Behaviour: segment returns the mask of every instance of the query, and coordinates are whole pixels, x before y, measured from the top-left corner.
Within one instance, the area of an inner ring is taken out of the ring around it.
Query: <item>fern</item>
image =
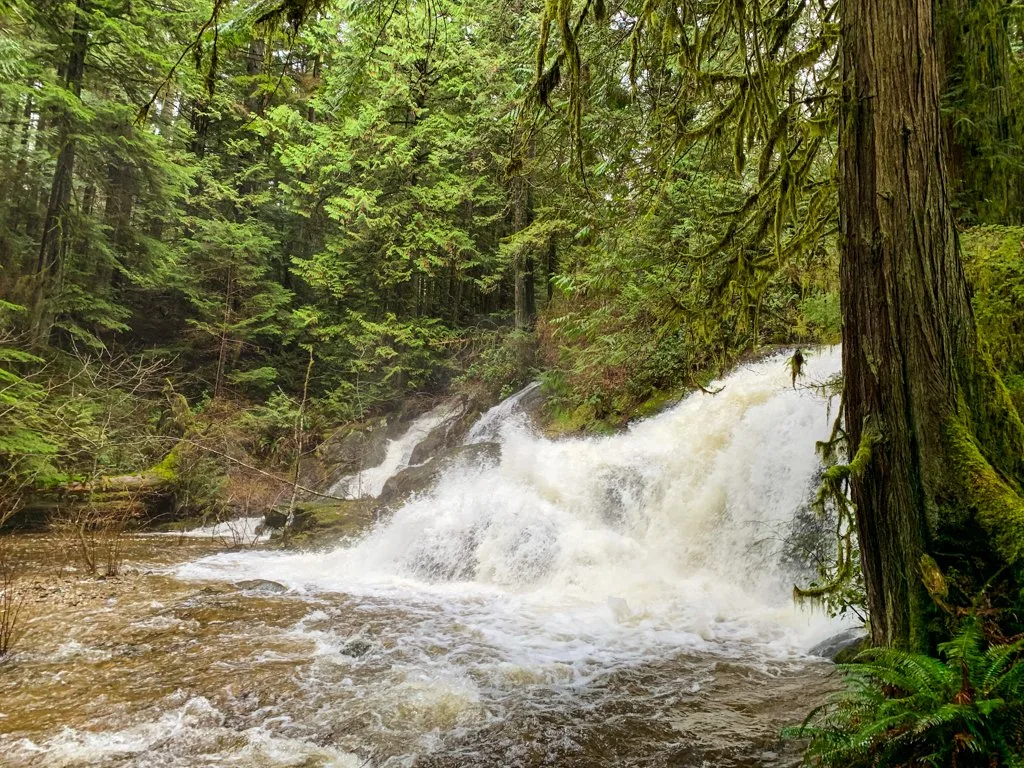
[[[804,759],[807,765],[853,768],[872,766],[947,766],[958,768],[1011,768],[1024,765],[1024,664],[1021,659],[1024,639],[1008,644],[987,645],[977,619],[968,619],[951,640],[939,646],[939,658],[889,649],[873,649],[862,654],[857,664],[842,666],[847,686],[823,706],[815,710],[800,727],[787,729],[786,737],[810,739]]]

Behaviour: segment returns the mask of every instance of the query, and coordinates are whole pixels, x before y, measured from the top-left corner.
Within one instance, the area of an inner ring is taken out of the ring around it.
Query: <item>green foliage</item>
[[[189,440],[176,443],[162,460],[149,469],[163,479],[180,516],[204,516],[217,513],[221,506],[227,481],[227,465],[223,457],[206,450],[200,443]]]
[[[839,343],[841,335],[841,316],[838,291],[831,292],[808,296],[799,303],[799,319],[795,328],[795,333],[821,343]]]
[[[845,678],[845,690],[833,696],[830,702],[814,711],[803,726],[786,731],[790,738],[810,738],[804,761],[809,765],[851,768],[882,766],[928,766],[958,768],[995,768],[1021,766],[1024,762],[1024,639],[1005,644],[986,642],[978,620],[969,618],[951,640],[939,646],[939,658],[889,649],[875,649],[862,653],[857,664],[841,665]]]
[[[491,397],[498,400],[507,398],[528,384],[537,374],[537,350],[534,335],[515,330],[498,331],[476,333],[470,343],[472,348],[462,356],[464,371],[456,380],[457,384],[470,387],[479,386]]]
[[[287,307],[292,294],[281,285],[268,277],[271,256],[278,246],[264,227],[254,221],[234,222],[229,220],[199,219],[193,223],[191,236],[182,245],[184,252],[167,268],[169,284],[177,284],[192,308],[193,314],[186,323],[195,331],[189,351],[214,369],[213,393],[220,395],[227,379],[258,392],[273,384],[276,374],[273,367],[259,363],[266,359],[265,346],[280,340],[290,329]],[[237,361],[252,361],[256,367],[246,370],[236,370]]]
[[[328,371],[323,375],[338,383],[320,401],[319,406],[334,419],[344,421],[361,419],[367,414],[399,399],[404,393],[426,390],[439,385],[452,354],[456,335],[438,319],[401,320],[389,312],[377,322],[360,313],[350,312],[344,317],[345,323],[319,327],[315,333],[321,344],[334,352],[324,364]]]
[[[94,0],[15,2],[0,22],[0,310],[9,333],[0,342],[0,453],[18,477],[35,484],[158,461],[160,397],[128,376],[98,376],[116,360],[166,359],[174,391],[238,420],[230,443],[272,462],[285,455],[311,344],[318,358],[307,401],[314,422],[340,422],[392,408],[404,397],[453,383],[503,396],[541,373],[559,423],[566,429],[616,426],[718,375],[743,353],[774,344],[834,342],[839,334],[835,232],[835,136],[838,101],[837,4],[772,1],[714,4],[559,2],[510,9],[497,0],[418,3],[185,0],[172,15],[151,4]],[[1017,96],[1004,88],[1018,79],[995,59],[963,57],[954,66],[978,92],[950,88],[954,132],[982,168],[1006,171],[989,207],[972,175],[965,205],[978,220],[1013,199]],[[1024,382],[1017,324],[1019,256],[1012,230],[977,229],[964,239],[980,256],[972,265],[979,321],[1007,382]],[[1018,21],[1001,0],[984,0],[955,22],[976,51],[1016,32]],[[540,309],[535,333],[509,331],[514,319],[532,315],[531,296]],[[68,385],[86,355],[91,382]],[[571,115],[568,122],[553,119],[543,104]],[[58,238],[47,265],[47,231]]]
[[[965,269],[974,289],[973,302],[979,333],[987,345],[994,363],[1019,410],[1024,406],[1024,228],[989,226],[970,229],[962,235]]]
[[[265,403],[253,407],[243,412],[237,423],[253,443],[253,454],[266,459],[273,459],[288,455],[288,450],[294,450],[293,440],[296,421],[299,413],[299,402],[280,390],[272,394]]]
[[[741,353],[768,344],[835,341],[837,318],[834,251],[825,245],[808,251],[785,271],[752,267],[759,275],[755,284],[746,283],[736,274],[732,251],[713,251],[730,226],[717,212],[743,202],[739,186],[720,170],[696,168],[663,189],[656,205],[623,218],[618,201],[599,212],[585,236],[577,236],[567,261],[575,267],[556,278],[557,299],[540,329],[548,364],[561,370],[568,384],[568,395],[560,407],[571,410],[592,399],[596,417],[629,418],[638,405],[657,392],[701,385],[727,369]],[[761,258],[750,253],[746,260]]]
[[[54,438],[41,404],[45,402],[47,394],[43,386],[30,379],[32,369],[44,363],[42,359],[14,348],[0,345],[0,471],[7,481],[0,488],[10,494],[17,485],[28,482],[46,484],[59,478],[59,472],[52,461],[60,446]],[[0,507],[0,520],[5,511]]]

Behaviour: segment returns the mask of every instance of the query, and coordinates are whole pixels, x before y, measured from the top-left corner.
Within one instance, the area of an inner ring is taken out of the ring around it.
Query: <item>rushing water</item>
[[[517,417],[521,415],[520,408],[522,401],[540,387],[539,382],[534,382],[515,394],[502,401],[483,414],[471,428],[465,440],[466,444],[473,444],[497,440],[500,436],[502,429]]]
[[[813,444],[829,432],[829,404],[808,388],[792,388],[785,359],[777,357],[743,367],[723,381],[720,394],[699,394],[615,437],[551,441],[536,435],[508,404],[484,417],[487,427],[467,439],[500,441],[500,459],[485,451],[449,469],[433,491],[415,498],[355,543],[325,553],[231,552],[205,557],[140,578],[140,588],[61,624],[76,631],[50,636],[0,675],[0,744],[10,765],[261,766],[781,766],[793,761],[776,747],[779,725],[798,721],[827,688],[829,666],[806,657],[806,649],[836,628],[827,619],[795,608],[789,595],[800,570],[783,554],[790,527],[809,496],[818,467]],[[808,378],[820,381],[839,370],[839,353],[833,349],[810,357]],[[269,578],[289,588],[283,595],[229,584]]]
[[[409,466],[416,448],[433,430],[451,420],[460,413],[461,407],[457,402],[448,401],[442,403],[414,420],[399,438],[388,441],[383,459],[379,465],[339,478],[331,487],[328,492],[332,496],[345,499],[379,496],[387,481],[399,471]]]

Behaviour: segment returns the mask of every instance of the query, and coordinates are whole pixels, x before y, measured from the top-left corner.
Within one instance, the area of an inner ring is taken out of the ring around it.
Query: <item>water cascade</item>
[[[611,437],[552,440],[536,435],[514,412],[521,392],[484,416],[466,441],[497,440],[501,459],[470,458],[447,472],[434,490],[410,501],[354,545],[317,554],[229,553],[185,568],[191,578],[268,577],[300,590],[329,590],[400,601],[437,601],[456,612],[471,604],[474,615],[487,614],[488,633],[510,646],[551,642],[550,654],[559,655],[567,633],[608,649],[621,642],[637,650],[653,638],[686,644],[745,639],[798,648],[812,620],[792,607],[791,592],[796,575],[779,553],[797,511],[806,506],[819,465],[814,442],[828,436],[830,403],[811,387],[792,386],[785,358],[776,357],[742,367],[722,382],[718,395],[695,394],[669,410]],[[839,351],[810,357],[807,381],[823,381],[839,370]]]
[[[471,428],[465,439],[465,444],[475,444],[494,440],[498,438],[503,427],[510,421],[522,416],[520,408],[523,400],[540,388],[539,382],[534,382],[496,405],[483,414]]]
[[[615,436],[551,440],[538,435],[517,411],[523,392],[484,415],[461,450],[433,489],[412,498],[356,541],[326,552],[241,551],[204,557],[168,572],[166,594],[138,599],[99,618],[119,622],[126,645],[91,647],[91,624],[50,661],[63,701],[90,700],[99,684],[107,695],[74,726],[38,733],[30,718],[9,727],[34,734],[6,745],[14,765],[192,766],[221,765],[456,768],[462,766],[590,768],[595,765],[741,768],[792,765],[778,749],[779,726],[799,721],[824,695],[829,667],[806,657],[807,648],[836,629],[834,622],[792,604],[792,583],[807,576],[787,553],[787,537],[807,504],[819,468],[814,443],[828,435],[835,406],[811,386],[836,374],[841,358],[836,349],[809,355],[804,383],[793,387],[784,355],[745,365],[716,385],[717,394],[698,393]],[[408,434],[389,447],[389,463],[400,465],[412,440]],[[283,595],[250,588],[262,578],[285,586]],[[21,680],[28,705],[37,676]],[[68,678],[71,657],[85,670]],[[92,705],[76,704],[67,717]]]
[[[330,487],[328,494],[339,498],[350,499],[364,497],[376,497],[381,493],[387,480],[409,465],[417,445],[435,429],[458,415],[460,408],[459,404],[448,401],[442,403],[415,419],[406,430],[401,437],[388,442],[384,459],[379,465],[340,478]]]

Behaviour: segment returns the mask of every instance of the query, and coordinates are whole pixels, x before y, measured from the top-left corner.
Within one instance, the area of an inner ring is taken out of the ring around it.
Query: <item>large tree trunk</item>
[[[842,21],[844,86],[840,141],[843,329],[846,425],[854,457],[850,481],[857,517],[873,639],[876,643],[926,650],[942,627],[932,621],[943,589],[931,562],[970,576],[978,567],[969,557],[971,546],[993,546],[1005,562],[1016,563],[1024,543],[1024,512],[1016,483],[1024,474],[1024,428],[978,342],[949,199],[940,110],[940,75],[932,0],[849,0]]]
[[[37,263],[33,301],[33,336],[36,342],[45,342],[49,335],[55,312],[53,305],[54,294],[59,286],[64,257],[70,238],[72,189],[76,156],[76,144],[71,117],[63,113],[59,119],[58,140],[59,152],[47,203]],[[71,48],[64,73],[64,87],[77,99],[81,96],[88,42],[88,24],[89,0],[77,0],[71,30]]]

